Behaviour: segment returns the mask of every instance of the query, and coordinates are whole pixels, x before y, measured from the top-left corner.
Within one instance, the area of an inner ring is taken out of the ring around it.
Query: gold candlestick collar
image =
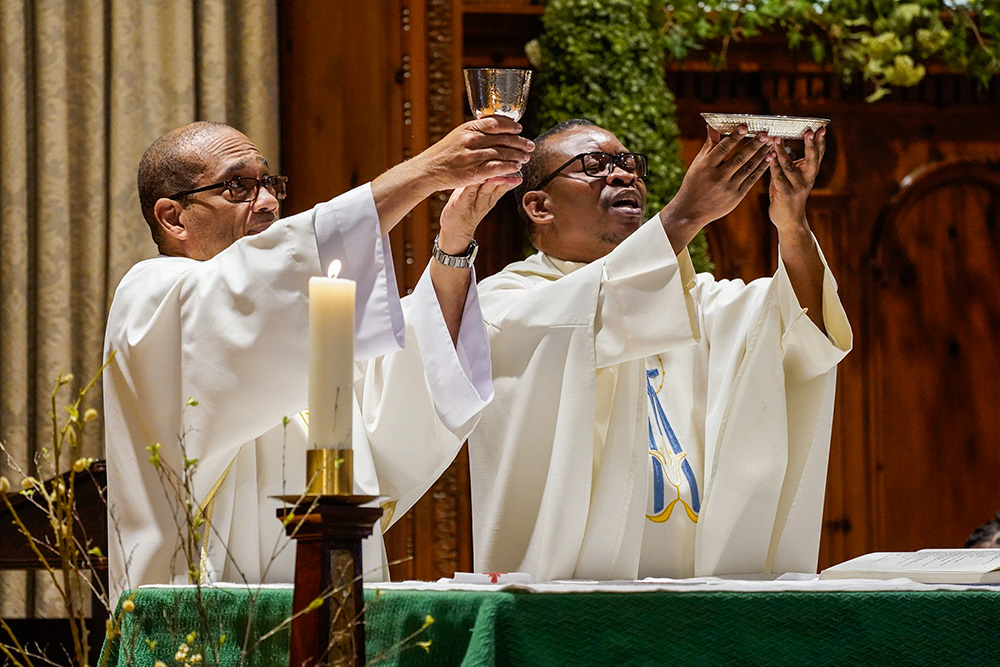
[[[306,478],[307,487],[306,494],[312,496],[353,496],[353,450],[347,449],[309,449],[307,453],[307,461]]]

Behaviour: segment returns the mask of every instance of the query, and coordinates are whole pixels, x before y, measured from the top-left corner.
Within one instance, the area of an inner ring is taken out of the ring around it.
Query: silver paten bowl
[[[830,119],[805,117],[715,113],[700,113],[709,126],[721,134],[731,134],[741,124],[746,125],[749,134],[756,134],[765,131],[769,136],[787,139],[802,139],[804,134],[808,130],[816,131],[829,123]]]

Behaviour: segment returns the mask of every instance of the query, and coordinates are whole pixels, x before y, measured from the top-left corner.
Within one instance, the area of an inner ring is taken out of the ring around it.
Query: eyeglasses
[[[592,177],[606,177],[612,173],[615,165],[627,172],[635,174],[639,178],[645,178],[648,174],[647,156],[641,154],[633,153],[624,153],[613,155],[603,152],[591,152],[577,155],[544,178],[534,189],[541,189],[575,161],[580,160],[585,174]]]
[[[225,188],[234,202],[243,203],[256,201],[261,185],[280,202],[286,197],[288,177],[278,175],[266,175],[259,179],[252,177],[235,177],[221,182],[190,190],[177,193],[168,197],[168,199],[177,200],[185,196],[218,188]]]

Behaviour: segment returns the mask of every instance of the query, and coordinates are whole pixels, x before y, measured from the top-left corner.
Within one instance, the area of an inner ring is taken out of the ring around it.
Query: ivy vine
[[[664,28],[668,52],[673,60],[683,60],[691,50],[704,48],[710,40],[720,40],[722,49],[712,57],[716,65],[723,65],[731,42],[769,32],[785,33],[790,49],[808,47],[815,62],[831,65],[847,84],[859,76],[874,85],[867,100],[872,103],[890,93],[892,86],[913,87],[925,77],[928,65],[939,63],[965,73],[984,87],[1000,72],[1000,0],[765,0],[668,0],[664,7]]]
[[[615,134],[629,150],[646,154],[649,160],[647,211],[658,211],[674,196],[685,172],[679,153],[679,130],[676,122],[674,97],[665,84],[663,70],[668,46],[663,0],[549,0],[543,18],[543,32],[539,40],[528,45],[528,55],[538,70],[540,99],[537,116],[538,130],[543,130],[563,120],[578,117],[589,119]],[[699,271],[712,271],[703,234],[699,234],[688,248]]]

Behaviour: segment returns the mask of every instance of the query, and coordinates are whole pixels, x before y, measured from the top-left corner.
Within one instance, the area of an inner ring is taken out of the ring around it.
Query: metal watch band
[[[462,255],[452,255],[442,252],[438,245],[439,236],[436,236],[433,243],[432,250],[432,255],[434,259],[446,266],[455,268],[468,269],[472,268],[474,262],[478,251],[478,243],[473,239],[465,253]]]

